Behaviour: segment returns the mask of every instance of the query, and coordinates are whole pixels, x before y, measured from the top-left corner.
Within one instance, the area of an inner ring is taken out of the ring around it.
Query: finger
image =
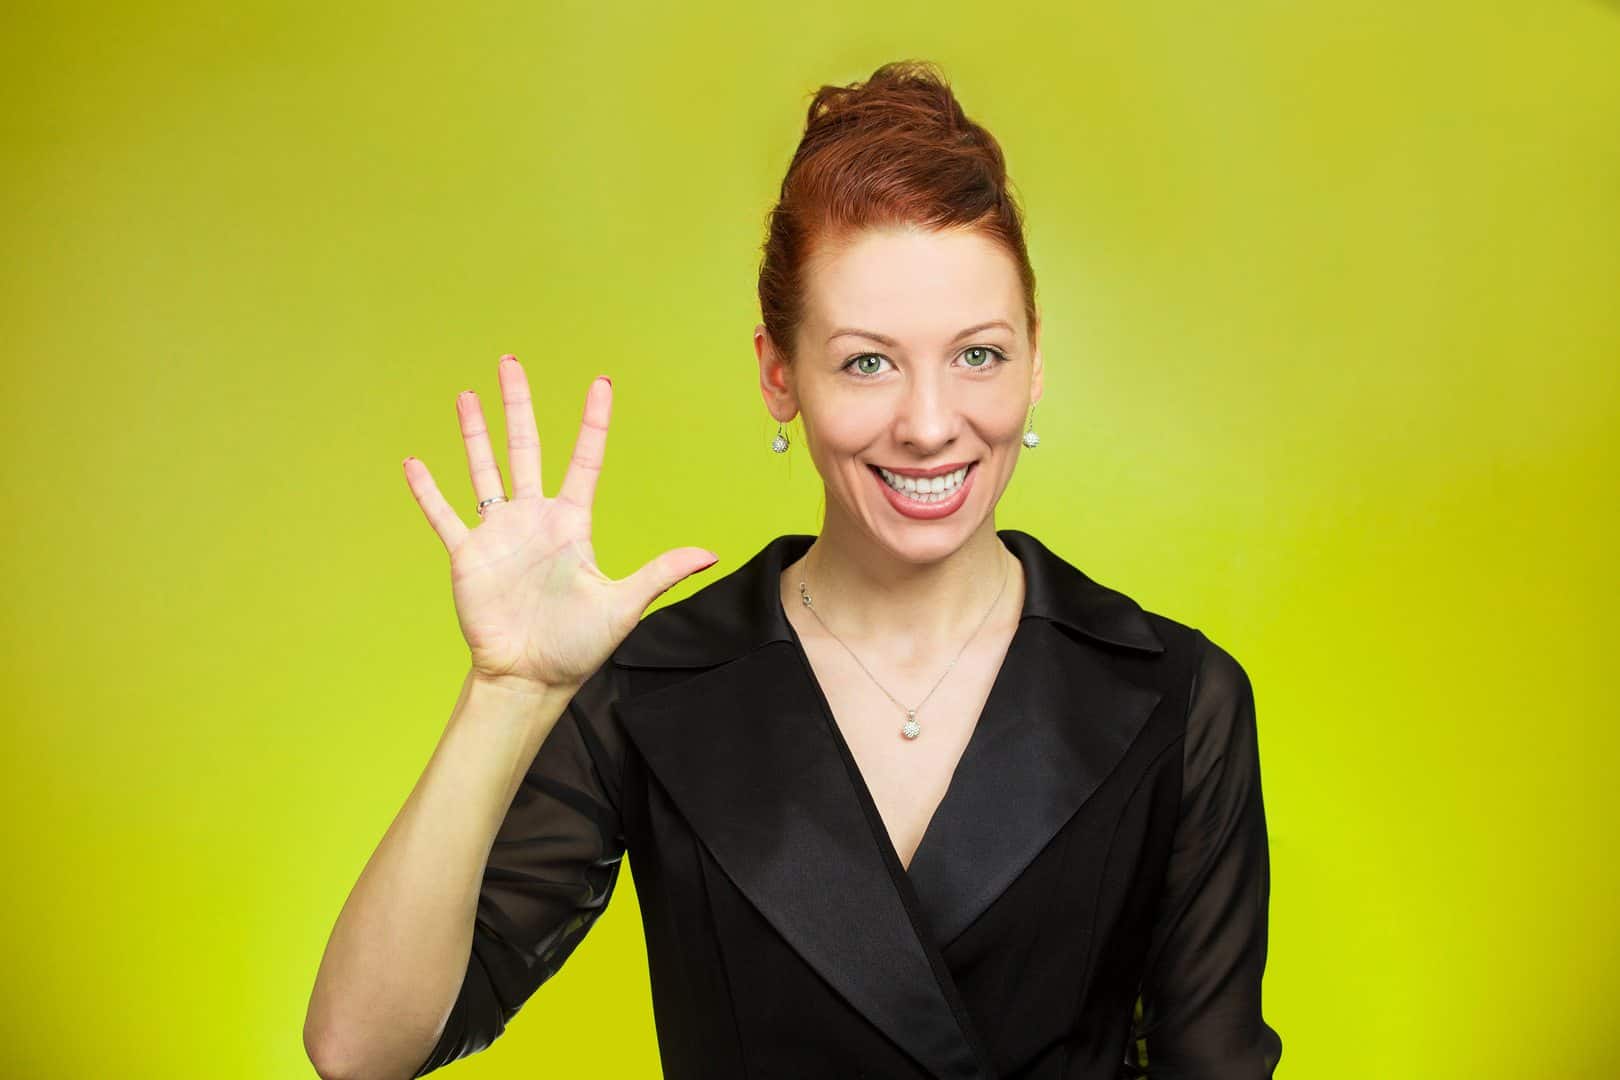
[[[597,483],[604,461],[606,440],[611,411],[612,392],[610,378],[600,375],[588,389],[581,425],[567,472],[557,497],[587,509],[592,506]]]
[[[506,355],[498,365],[507,432],[508,459],[511,476],[513,498],[542,495],[541,448],[533,408],[531,393],[525,371],[515,356]]]
[[[419,506],[448,551],[452,552],[458,547],[469,531],[438,489],[425,463],[413,457],[407,457],[403,463],[406,480]]]
[[[625,580],[644,611],[656,599],[675,584],[692,574],[713,565],[719,560],[717,554],[700,547],[682,547],[667,551],[645,564]]]
[[[477,501],[505,495],[504,483],[492,451],[488,430],[477,395],[473,390],[467,390],[457,397],[457,408],[461,431],[466,449],[470,476]]]

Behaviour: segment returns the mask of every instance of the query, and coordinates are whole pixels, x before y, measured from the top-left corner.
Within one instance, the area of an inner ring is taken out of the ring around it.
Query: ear
[[[1040,401],[1043,391],[1043,366],[1039,344],[1041,325],[1037,322],[1033,339],[1034,347],[1032,358],[1031,406]]]
[[[790,366],[785,362],[772,341],[763,323],[756,325],[753,341],[759,366],[761,391],[769,413],[780,423],[788,423],[798,414],[799,407]]]

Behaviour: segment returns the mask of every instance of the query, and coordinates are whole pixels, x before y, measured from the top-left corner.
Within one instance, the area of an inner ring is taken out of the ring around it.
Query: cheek
[[[888,409],[876,407],[873,402],[833,402],[823,407],[813,425],[806,424],[806,436],[827,458],[835,458],[863,453],[876,441],[880,439],[889,421]]]
[[[1004,401],[999,401],[980,411],[974,418],[975,427],[987,441],[997,444],[1015,443],[1021,439],[1025,422],[1025,414],[1018,399],[1011,399]]]

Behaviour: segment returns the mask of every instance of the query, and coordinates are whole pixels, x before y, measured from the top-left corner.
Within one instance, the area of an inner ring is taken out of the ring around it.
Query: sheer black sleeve
[[[1184,780],[1181,814],[1145,968],[1138,1038],[1150,1080],[1259,1080],[1271,1077],[1282,1053],[1280,1036],[1262,1017],[1261,991],[1267,951],[1270,875],[1267,830],[1262,796],[1254,697],[1247,674],[1234,657],[1199,633],[1203,653],[1191,692],[1184,749]]]
[[[606,906],[616,881],[625,847],[620,818],[620,779],[624,745],[609,714],[619,691],[610,660],[583,684],[538,750],[493,841],[480,888],[471,951],[463,983],[438,1042],[414,1075],[418,1077],[489,1046],[532,994],[561,967]]]

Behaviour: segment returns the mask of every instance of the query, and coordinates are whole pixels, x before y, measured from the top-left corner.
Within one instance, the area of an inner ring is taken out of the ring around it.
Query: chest
[[[950,654],[928,661],[883,664],[879,657],[862,657],[869,675],[838,641],[804,626],[801,642],[838,728],[855,761],[903,867],[908,867],[948,788],[992,690],[1017,626],[988,626],[947,672]],[[901,730],[910,707],[921,729],[915,739],[906,739]]]

